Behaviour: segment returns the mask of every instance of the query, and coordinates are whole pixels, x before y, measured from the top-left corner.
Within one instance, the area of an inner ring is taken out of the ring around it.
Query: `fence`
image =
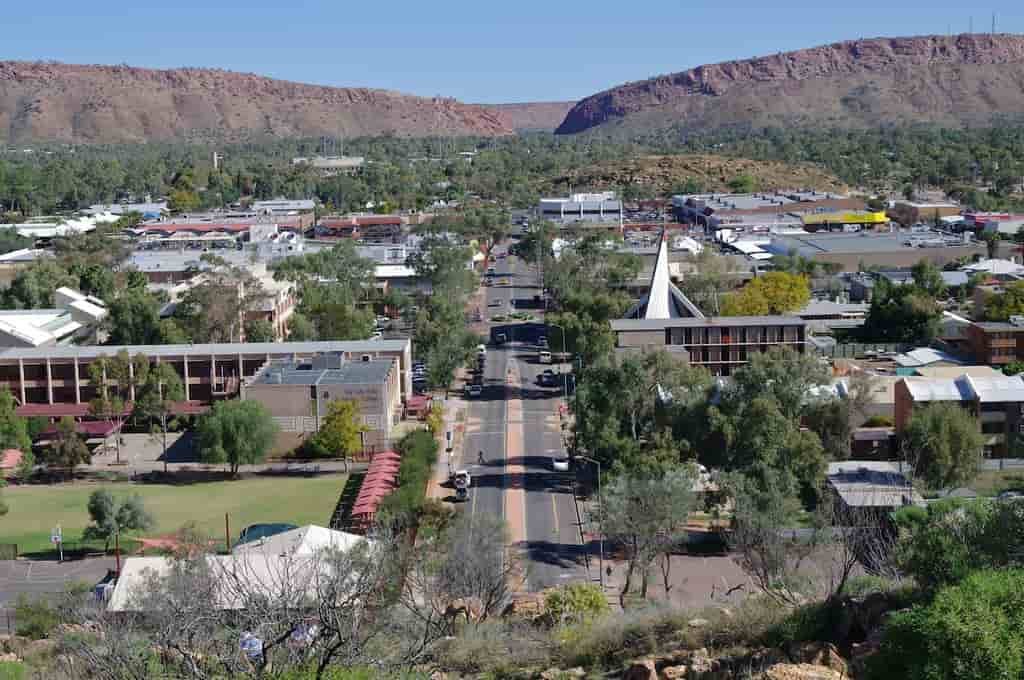
[[[820,353],[832,358],[843,358],[847,359],[868,358],[881,355],[902,353],[912,349],[912,345],[897,343],[843,343],[825,347],[819,348]]]

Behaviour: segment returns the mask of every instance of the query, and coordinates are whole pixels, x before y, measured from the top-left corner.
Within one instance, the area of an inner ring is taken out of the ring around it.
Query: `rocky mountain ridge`
[[[279,80],[251,74],[212,69],[185,68],[164,70],[131,67],[0,61],[0,142],[59,141],[82,143],[140,142],[200,137],[222,139],[329,135],[343,137],[391,134],[403,136],[496,136],[514,132],[508,120],[493,111],[447,98],[424,98],[380,89],[327,87]]]
[[[556,131],[561,134],[578,133],[604,124],[623,124],[641,128],[664,123],[698,127],[794,122],[862,126],[889,122],[982,123],[999,116],[1024,116],[1024,36],[1005,34],[966,34],[962,35],[860,39],[750,59],[707,65],[616,87],[579,100]]]
[[[574,106],[575,102],[567,101],[558,102],[531,102],[496,104],[486,104],[481,106],[506,119],[510,127],[518,131],[553,131],[561,124],[569,110]]]

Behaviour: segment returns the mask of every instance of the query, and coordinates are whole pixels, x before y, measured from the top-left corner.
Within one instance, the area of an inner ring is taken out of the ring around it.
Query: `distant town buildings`
[[[54,292],[55,309],[9,310],[0,310],[0,347],[43,347],[69,344],[73,342],[95,342],[98,329],[108,314],[105,301],[62,286]]]
[[[621,201],[617,199],[614,192],[603,192],[599,193],[581,193],[573,194],[566,198],[542,198],[538,205],[537,211],[539,219],[552,221],[564,225],[575,223],[615,224],[621,227],[623,223],[623,206]]]

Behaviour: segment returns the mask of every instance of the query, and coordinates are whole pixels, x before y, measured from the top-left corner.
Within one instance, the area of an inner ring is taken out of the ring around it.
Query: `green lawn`
[[[301,525],[313,523],[327,525],[346,479],[344,475],[329,475],[321,478],[261,478],[182,485],[139,484],[125,483],[7,487],[3,493],[10,510],[6,516],[0,517],[0,543],[17,543],[21,554],[50,550],[50,529],[58,523],[62,526],[65,544],[77,542],[88,521],[87,503],[89,495],[97,488],[106,488],[119,497],[137,493],[142,496],[156,523],[155,529],[146,535],[155,536],[173,532],[189,522],[195,522],[200,530],[218,539],[223,539],[225,513],[229,513],[232,538],[236,538],[243,527],[258,522],[280,522]]]

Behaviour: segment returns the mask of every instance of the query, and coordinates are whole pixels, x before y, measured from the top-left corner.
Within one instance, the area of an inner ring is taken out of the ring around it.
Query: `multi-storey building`
[[[261,402],[268,410],[282,431],[307,434],[317,432],[328,413],[330,403],[336,400],[351,401],[356,404],[359,417],[366,430],[363,434],[363,446],[381,446],[390,441],[392,428],[401,420],[402,410],[399,363],[395,358],[387,358],[347,361],[338,355],[324,355],[306,360],[274,360],[265,364],[258,373],[242,384],[241,397]]]
[[[169,363],[182,378],[187,405],[190,409],[238,395],[242,381],[257,374],[271,361],[300,361],[328,355],[350,362],[365,362],[380,359],[396,359],[400,397],[405,399],[412,395],[410,340],[296,342],[290,343],[235,343],[215,344],[12,348],[0,350],[0,388],[7,387],[16,398],[19,415],[52,417],[84,416],[88,413],[89,401],[97,396],[97,387],[89,379],[89,365],[100,357],[111,357],[123,351],[133,357],[142,355],[154,363]]]
[[[985,439],[985,452],[987,456],[1004,457],[1014,448],[1024,425],[1024,376],[999,376],[984,377],[967,372],[954,378],[907,377],[897,382],[895,388],[895,423],[897,435],[903,431],[913,416],[914,408],[934,402],[953,402],[966,409],[978,422]]]
[[[1024,318],[1013,317],[1010,322],[976,322],[967,327],[967,338],[971,353],[976,363],[999,366],[1024,360]]]
[[[630,312],[628,318],[611,321],[611,327],[616,336],[616,347],[621,352],[663,349],[673,352],[693,364],[705,366],[715,375],[729,375],[737,368],[746,364],[754,353],[764,351],[774,346],[788,346],[798,352],[804,352],[807,335],[807,321],[795,316],[766,316],[706,317],[672,282],[669,275],[667,245],[663,238],[648,292]]]

